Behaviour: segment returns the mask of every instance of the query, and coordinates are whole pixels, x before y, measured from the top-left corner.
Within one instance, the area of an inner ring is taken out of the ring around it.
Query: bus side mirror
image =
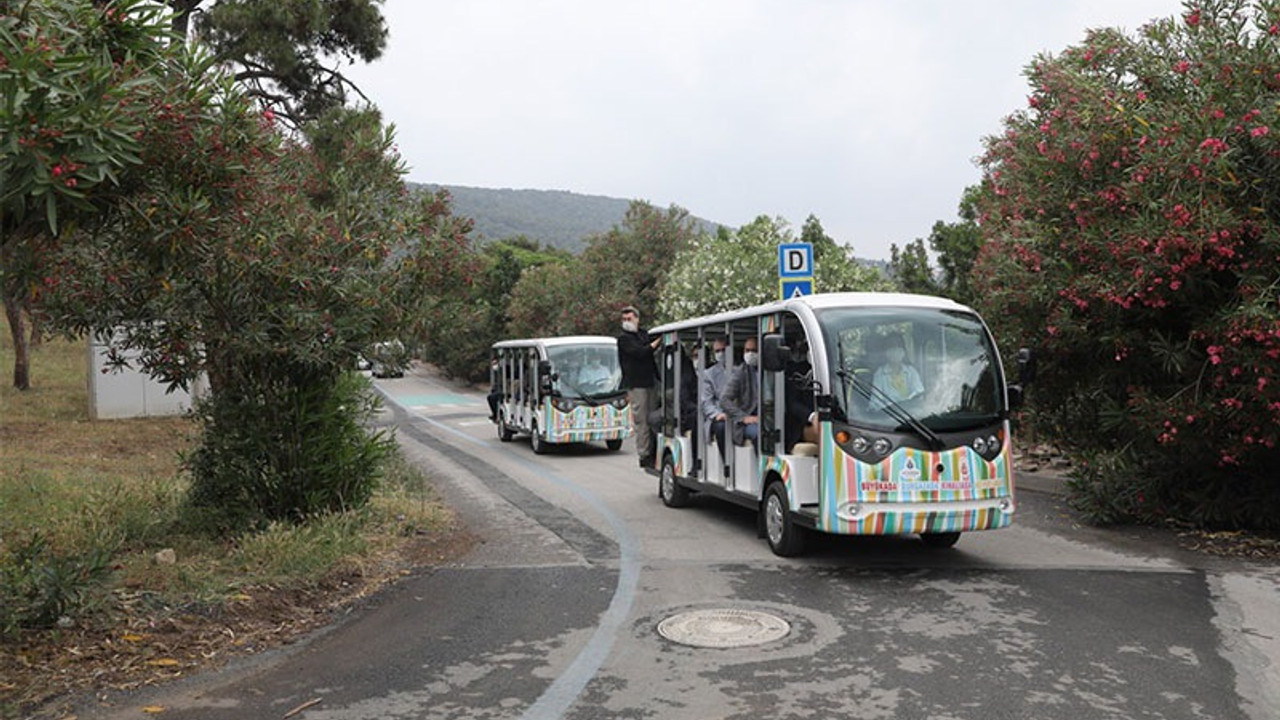
[[[1017,354],[1018,376],[1018,383],[1008,386],[1008,400],[1010,409],[1019,409],[1025,401],[1026,386],[1034,380],[1036,372],[1036,359],[1033,351],[1028,348],[1020,348]]]
[[[552,384],[556,376],[551,370],[551,363],[547,360],[542,360],[538,362],[537,370],[539,385],[542,393],[546,394],[551,392],[553,388]]]
[[[779,334],[769,334],[764,336],[761,357],[761,363],[764,370],[770,372],[777,372],[785,369],[786,361],[789,357],[790,349],[783,342],[783,336]]]
[[[1019,349],[1017,356],[1017,362],[1019,369],[1019,385],[1025,386],[1034,381],[1036,373],[1036,360],[1034,351],[1029,348],[1024,347]]]
[[[1009,410],[1017,410],[1024,404],[1025,394],[1022,385],[1009,385],[1007,389]]]

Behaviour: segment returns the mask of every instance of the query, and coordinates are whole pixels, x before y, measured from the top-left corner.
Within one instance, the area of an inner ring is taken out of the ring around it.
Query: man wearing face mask
[[[721,404],[731,424],[732,439],[735,445],[744,445],[747,440],[758,446],[759,431],[758,372],[759,361],[756,338],[752,336],[747,338],[744,344],[743,364],[735,369],[726,385]]]
[[[720,403],[728,380],[728,368],[726,360],[727,341],[721,337],[713,340],[714,364],[704,371],[699,392],[700,409],[705,422],[718,445],[722,462],[725,455],[725,427],[726,415]]]
[[[905,343],[901,335],[892,335],[886,338],[885,351],[885,364],[878,368],[873,377],[873,385],[895,402],[902,402],[920,395],[924,390],[921,378],[917,370],[910,365],[905,363],[906,355]]]
[[[654,391],[657,380],[657,368],[654,358],[654,351],[661,339],[651,339],[646,330],[640,328],[638,310],[630,305],[622,309],[621,318],[622,333],[618,336],[617,349],[622,375],[620,388],[628,391],[628,397],[632,413],[639,464],[643,467],[652,467],[654,451],[653,431],[649,423]]]

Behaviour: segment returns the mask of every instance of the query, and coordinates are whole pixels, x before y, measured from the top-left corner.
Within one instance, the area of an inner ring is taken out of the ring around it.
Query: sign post
[[[785,243],[778,246],[779,299],[786,300],[794,297],[813,294],[814,290],[813,276],[814,268],[812,243]]]

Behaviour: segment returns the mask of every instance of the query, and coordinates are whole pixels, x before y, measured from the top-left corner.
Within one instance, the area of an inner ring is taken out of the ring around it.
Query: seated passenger
[[[725,355],[727,343],[725,339],[719,338],[713,340],[713,350],[715,363],[704,371],[699,390],[699,405],[703,419],[709,430],[709,437],[714,438],[718,446],[722,461],[725,456],[725,430],[726,414],[721,406],[721,401],[728,378],[728,368]]]
[[[874,372],[872,384],[894,402],[900,402],[912,399],[923,393],[924,389],[919,373],[910,365],[905,363],[906,355],[905,344],[900,334],[888,336],[885,348],[885,363]],[[873,407],[882,407],[883,403],[872,402]]]
[[[792,352],[786,363],[785,372],[786,412],[784,421],[785,443],[785,451],[790,454],[796,444],[802,442],[815,444],[819,442],[819,424],[815,401],[812,364],[809,355],[809,347],[806,339],[802,336],[791,339],[788,344]]]
[[[758,449],[759,429],[758,367],[759,362],[756,338],[748,337],[744,345],[743,364],[735,369],[726,385],[721,404],[731,425],[731,434],[734,444],[742,447],[749,439]]]

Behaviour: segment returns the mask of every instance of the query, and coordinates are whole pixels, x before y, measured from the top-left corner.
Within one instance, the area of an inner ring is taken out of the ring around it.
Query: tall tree
[[[939,293],[965,304],[971,304],[975,299],[972,281],[972,272],[983,243],[981,231],[978,226],[976,204],[981,188],[977,185],[967,187],[963,194],[959,209],[960,222],[949,223],[941,221],[935,222],[928,239],[929,245],[936,255],[940,271]]]
[[[347,103],[349,95],[360,91],[340,71],[343,62],[376,60],[385,49],[388,33],[380,8],[381,0],[168,0],[174,29],[186,36],[192,26],[199,41],[210,49],[218,61],[233,66],[236,81],[242,83],[251,97],[295,128]]]
[[[583,318],[581,330],[614,334],[618,308],[631,304],[641,310],[645,325],[651,325],[658,321],[659,296],[678,253],[688,247],[700,234],[698,224],[685,209],[672,205],[664,211],[644,201],[631,202],[621,225],[588,240],[588,246],[580,256],[585,271],[581,276],[579,307]]]
[[[943,291],[934,276],[923,240],[917,239],[900,249],[896,244],[891,245],[891,254],[890,267],[893,278],[901,289],[906,292],[930,295],[939,295]]]

